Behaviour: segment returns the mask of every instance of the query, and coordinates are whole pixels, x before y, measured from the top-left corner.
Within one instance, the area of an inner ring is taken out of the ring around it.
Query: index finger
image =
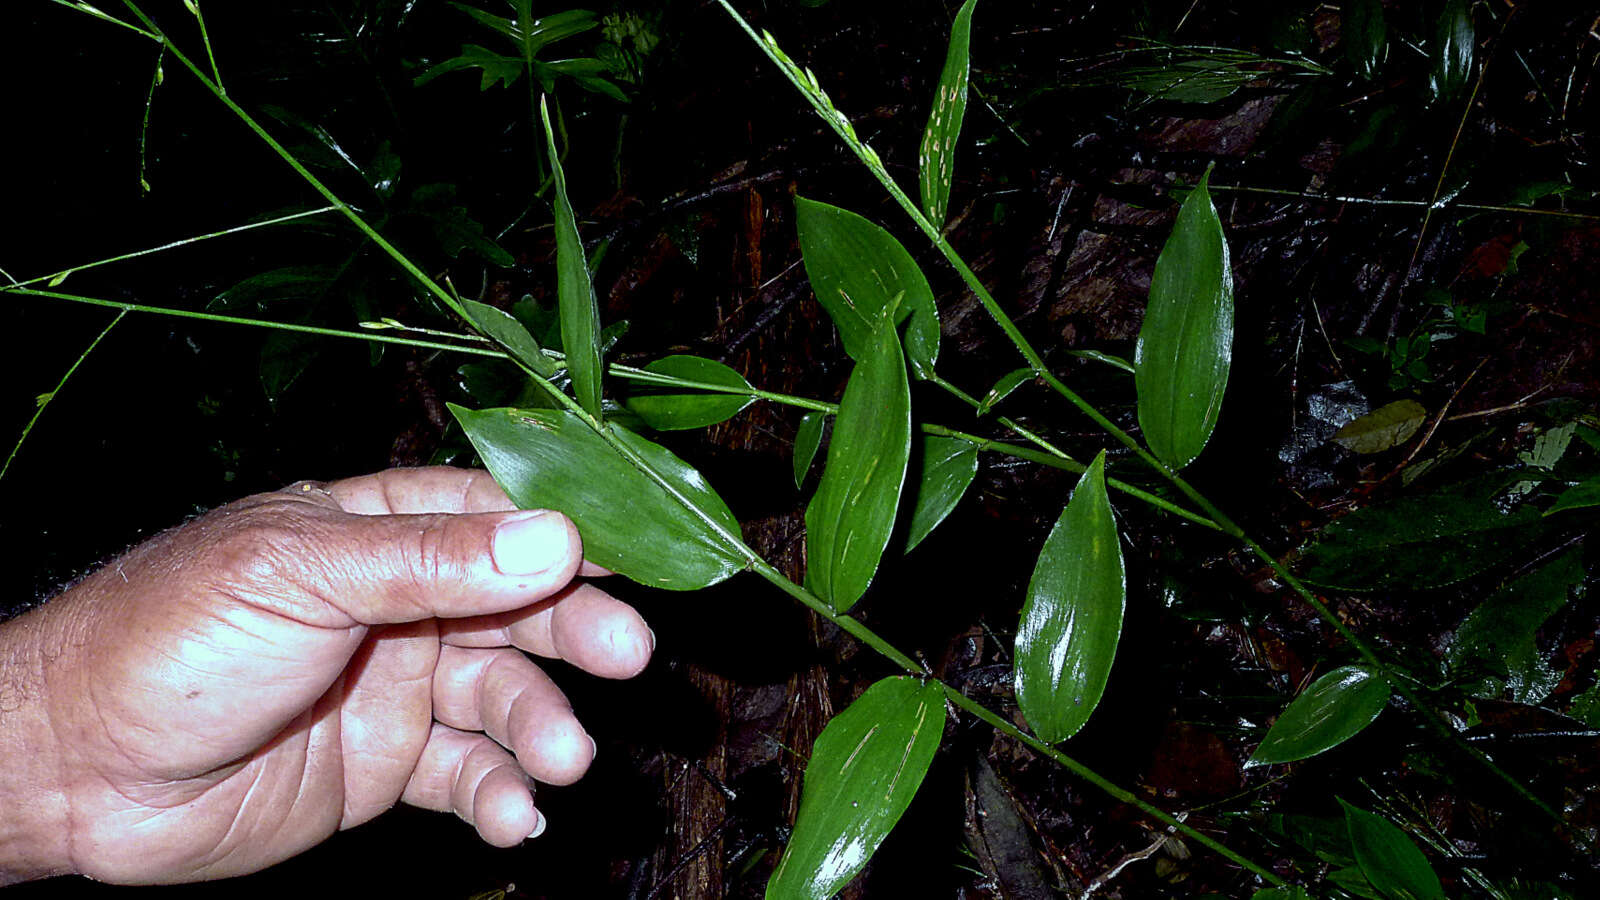
[[[328,483],[324,488],[344,511],[365,515],[502,512],[517,508],[487,471],[441,466],[411,468],[397,468]],[[584,577],[603,577],[614,573],[585,559],[578,574]]]

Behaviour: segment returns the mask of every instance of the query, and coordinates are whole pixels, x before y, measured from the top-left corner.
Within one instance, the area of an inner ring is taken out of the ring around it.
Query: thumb
[[[256,559],[237,560],[253,593],[294,617],[332,626],[392,624],[436,617],[455,618],[519,609],[553,594],[568,583],[581,565],[581,540],[573,523],[561,513],[547,510],[461,514],[359,515],[290,500],[269,505],[289,521],[245,524],[245,545]]]

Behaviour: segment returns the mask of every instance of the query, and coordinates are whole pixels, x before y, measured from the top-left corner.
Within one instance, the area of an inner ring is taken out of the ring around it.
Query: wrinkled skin
[[[402,801],[430,809],[453,810],[494,846],[511,846],[543,830],[529,781],[570,784],[588,768],[595,748],[558,687],[521,651],[563,660],[603,677],[629,677],[645,667],[654,637],[634,610],[576,576],[606,574],[582,561],[578,531],[560,513],[518,513],[485,473],[437,468],[391,471],[324,485],[305,483],[231,504],[142,544],[50,602],[0,627],[0,758],[20,761],[0,768],[0,883],[70,871],[126,884],[189,881],[248,873],[289,857]]]

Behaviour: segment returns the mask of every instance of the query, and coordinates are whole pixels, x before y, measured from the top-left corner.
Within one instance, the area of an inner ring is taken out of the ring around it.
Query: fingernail
[[[647,630],[649,638],[649,650],[653,653],[657,646],[657,640],[656,635],[652,628],[647,626]]]
[[[533,829],[528,836],[529,839],[538,837],[545,831],[547,824],[546,819],[542,812],[536,809],[535,811],[536,817],[536,823]]]
[[[506,575],[531,575],[541,573],[565,561],[569,551],[567,529],[560,517],[545,511],[538,511],[531,514],[502,523],[495,532],[492,551],[496,568]]]
[[[591,764],[598,753],[598,746],[596,741],[591,734],[589,737],[591,744]]]

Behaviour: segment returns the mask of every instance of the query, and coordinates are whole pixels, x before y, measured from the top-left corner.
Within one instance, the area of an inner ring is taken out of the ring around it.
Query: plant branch
[[[79,367],[97,347],[101,342],[127,314],[128,310],[124,309],[120,311],[90,343],[65,372],[54,389],[39,398],[35,412],[26,425],[3,465],[0,465],[0,479],[3,479],[35,425],[45,410],[56,397]]]

